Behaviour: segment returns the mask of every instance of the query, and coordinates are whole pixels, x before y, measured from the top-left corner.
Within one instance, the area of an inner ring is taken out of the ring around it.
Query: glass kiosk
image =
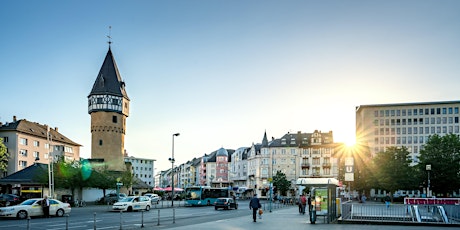
[[[311,224],[315,224],[318,216],[324,217],[324,221],[328,223],[335,222],[337,219],[337,211],[336,196],[337,198],[336,189],[339,184],[338,180],[334,178],[299,178],[297,181],[297,185],[305,186],[310,188],[310,194],[311,202],[309,210],[310,222]]]

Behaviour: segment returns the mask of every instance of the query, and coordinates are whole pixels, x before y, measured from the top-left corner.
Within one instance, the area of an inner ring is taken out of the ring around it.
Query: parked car
[[[117,202],[113,204],[112,209],[114,211],[127,211],[129,212],[137,210],[144,210],[149,211],[151,206],[151,202],[149,197],[145,196],[128,196]]]
[[[99,202],[103,204],[113,204],[117,202],[122,199],[127,197],[127,195],[123,193],[119,193],[119,194],[118,198],[116,193],[108,193],[110,194],[106,194],[104,197],[100,198]]]
[[[147,193],[143,195],[146,196],[150,198],[152,204],[159,204],[159,202],[161,199],[161,197],[157,194],[150,193]]]
[[[44,215],[42,206],[41,205],[43,198],[35,198],[33,199],[28,199],[17,205],[6,207],[0,208],[0,217],[15,217],[19,219],[25,219],[30,216],[30,217],[35,216],[42,216]],[[50,199],[50,215],[61,217],[71,212],[71,207],[69,203],[64,203],[58,200],[54,199]]]
[[[7,206],[15,205],[21,203],[20,197],[16,195],[12,194],[0,194],[0,206],[4,207]]]
[[[218,210],[219,208],[228,209],[232,209],[232,208],[236,209],[238,208],[238,204],[236,202],[233,198],[218,198],[214,204],[215,208],[215,210]]]

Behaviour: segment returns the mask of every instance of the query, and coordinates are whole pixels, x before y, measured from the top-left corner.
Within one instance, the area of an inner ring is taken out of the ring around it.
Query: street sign
[[[119,182],[115,184],[118,186],[123,186],[123,183]]]

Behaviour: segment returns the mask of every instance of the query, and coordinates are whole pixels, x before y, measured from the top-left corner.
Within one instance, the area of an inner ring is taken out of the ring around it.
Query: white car
[[[113,204],[112,209],[114,211],[126,211],[130,212],[136,210],[144,210],[149,211],[151,206],[151,202],[149,197],[145,196],[129,196]]]
[[[151,199],[151,203],[154,204],[159,204],[159,202],[161,199],[158,194],[148,193],[143,195],[146,196],[150,198]]]
[[[0,208],[0,217],[15,217],[19,219],[25,219],[30,216],[30,217],[37,216],[44,216],[43,210],[41,204],[43,198],[35,198],[33,199],[28,199],[17,205],[6,207]],[[50,215],[61,217],[71,212],[71,207],[69,203],[64,203],[58,200],[54,199],[50,199]]]

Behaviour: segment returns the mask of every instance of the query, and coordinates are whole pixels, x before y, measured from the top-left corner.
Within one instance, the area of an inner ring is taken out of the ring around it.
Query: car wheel
[[[10,206],[11,204],[11,202],[10,201],[6,201],[5,206]]]
[[[23,210],[19,211],[17,214],[17,218],[20,219],[25,219],[29,216],[28,215],[27,211]]]
[[[127,209],[128,212],[132,212],[133,210],[133,209],[130,205]]]
[[[58,209],[56,212],[56,216],[60,217],[64,216],[65,213],[63,209]]]
[[[207,206],[210,206],[210,201],[208,199],[207,204]]]
[[[147,211],[149,211],[150,210],[150,206],[148,204],[145,209]]]

